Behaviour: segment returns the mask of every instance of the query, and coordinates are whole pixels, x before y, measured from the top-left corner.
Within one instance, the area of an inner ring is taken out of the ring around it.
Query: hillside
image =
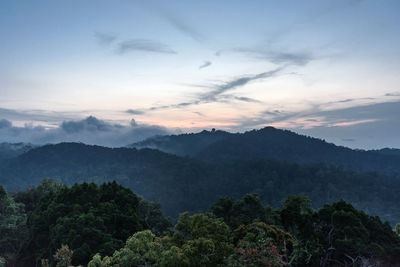
[[[2,142],[4,143],[0,143],[0,160],[2,160],[12,158],[22,154],[26,152],[35,147],[34,145],[25,143],[12,143]]]
[[[204,130],[204,131],[195,134],[193,133],[177,135],[158,136],[150,138],[140,142],[129,145],[127,147],[140,149],[144,148],[148,148],[157,149],[167,153],[173,154],[181,156],[189,156],[194,157],[199,153],[205,148],[229,137],[234,135],[228,132],[218,130],[208,131]]]
[[[228,162],[235,159],[266,159],[268,158],[303,164],[316,163],[323,163],[331,165],[341,166],[347,169],[357,171],[376,171],[391,174],[400,172],[400,155],[399,150],[393,149],[371,150],[372,151],[356,150],[328,143],[323,140],[302,135],[286,130],[282,130],[271,127],[266,127],[262,129],[233,134],[221,131],[205,131],[195,134],[188,134],[165,136],[153,138],[132,145],[129,147],[143,148],[145,147],[156,148],[162,151],[182,156],[188,156],[210,162]]]
[[[247,193],[257,193],[263,202],[278,207],[286,196],[293,194],[308,195],[316,207],[342,199],[349,201],[357,207],[370,213],[382,216],[382,220],[389,220],[392,224],[400,221],[400,209],[397,204],[400,200],[398,193],[400,186],[399,180],[372,173],[356,173],[336,167],[328,167],[322,164],[301,165],[268,159],[240,160],[214,164],[194,159],[180,157],[150,149],[109,148],[73,143],[64,143],[56,145],[49,145],[33,149],[7,162],[0,170],[0,184],[13,191],[34,185],[38,185],[44,177],[59,180],[69,185],[86,181],[93,181],[97,183],[114,180],[149,200],[162,202],[163,209],[166,214],[175,218],[182,211],[200,212],[207,209],[222,196],[229,196],[240,198]]]

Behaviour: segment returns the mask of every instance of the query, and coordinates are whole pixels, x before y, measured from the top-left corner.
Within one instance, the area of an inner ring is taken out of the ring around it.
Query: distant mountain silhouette
[[[9,159],[15,157],[24,153],[37,146],[27,143],[12,143],[2,142],[4,143],[0,143],[0,160]]]
[[[191,133],[187,134],[175,135],[158,136],[150,138],[140,142],[129,145],[127,147],[140,149],[144,148],[148,148],[157,149],[164,152],[181,156],[189,156],[194,157],[207,147],[214,144],[219,141],[227,138],[235,134],[219,130],[215,131],[207,131],[205,130],[199,133]]]
[[[357,173],[338,167],[329,167],[323,164],[300,165],[277,160],[265,159],[252,159],[248,160],[238,159],[229,161],[225,159],[217,164],[193,158],[176,156],[153,149],[113,148],[86,145],[79,143],[63,143],[55,145],[48,145],[32,149],[14,158],[4,161],[0,169],[0,183],[11,191],[22,190],[30,186],[39,184],[42,179],[49,178],[61,181],[69,185],[86,181],[92,181],[98,183],[114,180],[123,185],[130,188],[136,193],[152,201],[159,201],[167,215],[176,218],[179,213],[184,211],[199,212],[209,209],[211,204],[217,201],[219,197],[228,196],[239,198],[248,193],[257,193],[264,202],[276,207],[280,205],[282,199],[291,194],[308,195],[316,207],[342,199],[349,201],[359,208],[388,220],[393,224],[400,221],[400,197],[398,193],[400,189],[400,180],[395,177],[384,176],[374,173]],[[256,131],[246,134],[247,138],[251,138],[251,133],[260,134]],[[232,135],[233,138],[238,138],[242,135]],[[287,134],[297,136],[289,132],[282,132]],[[298,136],[302,141],[305,137]],[[208,135],[214,133],[202,133]]]
[[[195,134],[186,134],[156,137],[145,140],[141,142],[130,145],[129,147],[143,148],[147,147],[156,149],[181,156],[188,156],[210,162],[227,162],[234,159],[277,159],[301,164],[316,163],[322,163],[339,166],[356,171],[376,171],[389,174],[396,173],[400,173],[400,149],[364,150],[356,150],[328,143],[323,140],[302,135],[286,130],[282,130],[271,127],[266,127],[259,130],[254,130],[243,133],[237,133],[233,134],[222,131],[205,131]]]

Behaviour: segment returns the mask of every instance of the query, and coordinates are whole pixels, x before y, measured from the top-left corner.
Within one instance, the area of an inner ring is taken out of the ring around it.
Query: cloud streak
[[[251,98],[247,97],[244,97],[234,96],[234,99],[239,101],[251,103],[262,103],[262,102],[256,99]]]
[[[393,97],[397,97],[400,96],[400,92],[393,92],[391,93],[386,93],[385,96]]]
[[[204,37],[201,33],[192,26],[187,23],[182,21],[182,20],[177,17],[170,14],[164,14],[163,16],[172,26],[183,34],[198,42],[203,42],[205,38]]]
[[[304,17],[290,23],[284,28],[281,27],[268,35],[267,42],[269,44],[278,42],[286,36],[294,32],[298,32],[308,28],[312,24],[316,24],[318,20],[331,14],[352,8],[357,6],[365,0],[350,0],[348,1],[336,1],[328,2],[327,6],[313,10]]]
[[[258,80],[274,77],[275,76],[284,69],[283,67],[279,67],[270,71],[264,72],[258,74],[235,78],[230,81],[223,83],[219,85],[215,86],[215,89],[205,93],[200,94],[199,97],[199,101],[202,102],[213,102],[218,101],[218,96],[219,96],[224,93],[230,91],[239,87],[242,87],[246,85],[251,82]]]
[[[96,32],[95,31],[94,36],[99,44],[102,45],[109,45],[113,43],[117,40],[117,35],[114,33],[108,33]]]
[[[118,45],[117,52],[120,54],[125,54],[129,52],[139,51],[146,52],[158,53],[167,54],[176,54],[178,53],[167,45],[163,43],[151,40],[145,39],[131,39],[119,43]]]
[[[69,120],[78,116],[82,112],[60,112],[41,110],[19,110],[0,108],[0,118],[7,119],[13,121],[37,121],[49,123],[55,123],[61,120]]]
[[[145,112],[141,110],[133,109],[129,109],[125,111],[126,113],[134,115],[141,115],[145,114]]]
[[[255,99],[241,96],[237,96],[230,94],[225,94],[228,92],[248,84],[255,81],[264,79],[271,78],[279,74],[285,67],[280,67],[270,71],[259,73],[254,75],[250,75],[238,77],[226,82],[216,85],[207,87],[213,89],[209,91],[204,93],[199,93],[196,98],[190,101],[182,102],[174,104],[167,105],[155,106],[145,109],[141,109],[140,112],[144,113],[147,111],[153,111],[169,109],[178,109],[200,104],[217,102],[224,103],[228,103],[233,100],[245,102],[257,103],[261,103],[260,101]],[[125,113],[133,114],[132,111],[134,110],[129,110]]]
[[[206,61],[201,65],[200,64],[199,69],[202,69],[210,66],[211,64],[212,66],[212,62],[210,61]]]
[[[288,65],[305,66],[311,61],[315,59],[314,55],[308,52],[303,51],[301,52],[284,52],[272,50],[267,50],[263,48],[232,48],[234,49],[229,49],[217,51],[215,55],[219,56],[225,53],[237,53],[246,55],[256,59],[270,62],[276,64]]]

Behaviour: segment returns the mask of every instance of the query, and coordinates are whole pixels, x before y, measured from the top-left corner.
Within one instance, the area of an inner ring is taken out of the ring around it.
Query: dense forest
[[[399,195],[400,181],[393,176],[371,172],[367,173],[351,171],[337,166],[330,166],[320,163],[302,165],[271,159],[234,160],[226,162],[212,163],[192,158],[180,157],[150,149],[110,148],[73,143],[54,144],[33,149],[17,157],[3,161],[0,171],[0,184],[11,191],[23,190],[31,186],[38,185],[43,178],[58,180],[68,185],[85,181],[99,183],[115,180],[120,184],[129,188],[134,192],[150,200],[162,203],[165,214],[175,218],[183,211],[202,212],[221,197],[228,196],[237,199],[248,193],[257,193],[262,201],[274,207],[278,207],[282,199],[291,194],[309,195],[314,208],[320,208],[325,204],[343,199],[372,215],[379,215],[383,220],[387,220],[393,225],[400,221]]]
[[[181,135],[156,137],[127,147],[113,148],[72,143],[37,146],[26,144],[0,144],[0,266],[228,266],[393,266],[400,261],[400,217],[399,176],[400,154],[398,149],[385,149],[370,151],[354,150],[329,144],[324,141],[268,127],[260,130],[237,134],[215,131]]]
[[[0,161],[3,160],[12,158],[22,154],[36,147],[37,146],[31,145],[33,144],[19,143],[10,143],[2,142],[4,143],[0,143]]]
[[[290,162],[294,162],[302,164],[307,163],[323,163],[331,165],[340,166],[350,170],[359,171],[375,171],[390,174],[400,174],[400,149],[362,150],[356,150],[332,144],[319,139],[297,134],[288,130],[283,130],[270,127],[266,127],[259,130],[254,130],[243,133],[231,133],[215,130],[186,134],[154,137],[141,142],[129,145],[129,147],[142,148],[152,148],[181,156],[188,156],[210,162],[225,162],[236,159],[260,159],[271,158]]]
[[[256,194],[249,194],[238,200],[228,197],[220,199],[203,213],[191,214],[187,212],[181,213],[178,220],[174,225],[163,216],[159,204],[146,201],[129,190],[113,182],[97,185],[93,183],[76,184],[70,187],[51,180],[43,180],[39,186],[15,193],[10,193],[0,186],[0,210],[2,215],[0,221],[0,266],[88,266],[92,267],[101,266],[339,266],[394,265],[400,261],[400,225],[393,231],[389,223],[383,223],[378,217],[370,216],[344,201],[339,201],[316,210],[312,209],[309,198],[305,196],[289,196],[282,203],[281,207],[275,209],[268,205],[264,205]]]

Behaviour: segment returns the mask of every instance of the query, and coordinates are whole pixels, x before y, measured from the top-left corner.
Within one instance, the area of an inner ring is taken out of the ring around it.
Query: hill
[[[347,171],[342,168],[321,164],[301,165],[268,159],[236,160],[215,164],[191,158],[181,157],[150,149],[110,148],[73,143],[54,144],[33,149],[13,159],[8,160],[0,169],[0,182],[9,190],[20,190],[33,185],[38,185],[43,178],[50,178],[61,181],[69,185],[86,181],[92,181],[98,183],[114,180],[149,200],[162,202],[164,212],[169,216],[176,217],[179,213],[185,211],[198,212],[206,210],[222,196],[230,196],[237,199],[248,193],[257,193],[263,202],[278,207],[287,195],[309,195],[315,207],[343,199],[373,215],[379,215],[393,224],[400,221],[399,194],[400,180],[373,173],[359,173]]]
[[[180,156],[189,156],[194,157],[199,153],[205,148],[219,141],[227,138],[234,135],[228,132],[218,130],[208,131],[205,130],[199,133],[193,133],[177,135],[156,136],[137,143],[132,144],[127,146],[127,147],[140,149],[144,148],[148,148],[157,149],[167,153],[174,154]]]
[[[263,129],[234,134],[221,131],[205,131],[195,134],[188,134],[165,136],[153,138],[134,144],[130,145],[130,147],[142,148],[146,147],[155,148],[165,152],[183,156],[188,156],[205,161],[212,162],[227,162],[238,159],[265,159],[269,158],[302,164],[317,163],[324,163],[330,165],[341,166],[347,169],[357,171],[375,171],[389,174],[400,173],[400,151],[395,149],[369,150],[356,150],[332,144],[323,140],[302,135],[286,130],[282,130],[271,127],[265,127]]]
[[[35,147],[34,145],[25,143],[12,143],[2,142],[4,143],[0,143],[0,160],[2,160],[12,158],[22,154],[26,152]]]

